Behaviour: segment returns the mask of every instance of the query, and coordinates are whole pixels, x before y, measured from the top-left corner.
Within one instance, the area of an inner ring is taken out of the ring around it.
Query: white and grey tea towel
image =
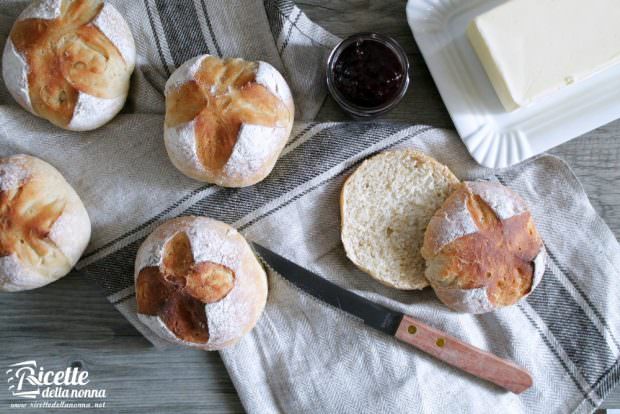
[[[189,58],[202,52],[266,60],[282,71],[291,83],[298,109],[298,119],[312,119],[326,96],[321,74],[324,59],[337,39],[312,23],[288,0],[118,0],[112,1],[130,21],[140,54],[127,111],[101,130],[80,134],[61,131],[17,108],[2,86],[0,90],[0,156],[24,152],[39,156],[58,167],[84,199],[94,224],[92,244],[79,266],[82,273],[104,287],[110,301],[153,343],[160,344],[136,319],[133,285],[133,262],[138,245],[162,220],[185,214],[207,215],[234,225],[248,237],[335,282],[373,300],[416,317],[529,369],[535,385],[521,396],[507,393],[455,370],[362,325],[358,321],[300,292],[277,274],[270,274],[268,305],[256,328],[235,347],[220,353],[248,413],[411,413],[415,412],[516,413],[591,412],[620,380],[620,247],[611,232],[594,211],[580,185],[568,167],[560,159],[544,156],[508,170],[492,171],[476,166],[454,133],[421,126],[374,123],[299,123],[272,175],[259,185],[243,189],[224,189],[191,181],[177,172],[167,159],[162,141],[163,85],[172,70]],[[344,178],[361,160],[383,149],[414,146],[448,165],[460,178],[498,180],[516,190],[529,202],[551,258],[543,282],[527,300],[507,309],[477,316],[453,313],[440,304],[431,292],[399,292],[383,287],[348,263],[339,240],[338,193]],[[24,1],[0,2],[0,34],[5,38]]]

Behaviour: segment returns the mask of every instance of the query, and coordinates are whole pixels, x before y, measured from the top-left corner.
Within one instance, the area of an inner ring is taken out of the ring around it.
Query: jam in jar
[[[340,106],[355,117],[372,117],[386,112],[395,106],[406,92],[409,82],[408,71],[409,67],[406,55],[402,49],[393,39],[376,34],[362,33],[344,40],[333,50],[328,61],[327,76],[329,90]]]

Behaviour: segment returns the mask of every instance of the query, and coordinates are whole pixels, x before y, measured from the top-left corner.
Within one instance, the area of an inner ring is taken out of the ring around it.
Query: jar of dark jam
[[[392,38],[374,33],[362,33],[351,36],[339,43],[330,54],[327,64],[327,82],[329,91],[336,102],[347,112],[355,118],[370,118],[387,112],[397,105],[405,94],[409,84],[409,64],[406,54],[400,45]]]

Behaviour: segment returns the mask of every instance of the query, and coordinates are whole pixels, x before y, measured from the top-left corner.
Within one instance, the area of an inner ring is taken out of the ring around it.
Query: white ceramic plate
[[[614,120],[620,117],[620,65],[613,66],[588,79],[570,86],[528,107],[509,112],[504,110],[485,72],[465,34],[466,27],[474,17],[506,1],[502,0],[409,0],[406,8],[408,21],[420,49],[459,134],[473,157],[479,163],[490,168],[501,168],[513,165]]]

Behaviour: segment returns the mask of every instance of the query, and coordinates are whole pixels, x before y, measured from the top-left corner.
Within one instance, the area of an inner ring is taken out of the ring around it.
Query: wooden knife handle
[[[477,377],[486,380],[514,393],[518,394],[528,389],[532,384],[532,378],[526,370],[509,361],[505,360],[485,351],[463,342],[437,329],[431,327],[405,314],[396,332],[395,337],[429,354],[442,361]]]

